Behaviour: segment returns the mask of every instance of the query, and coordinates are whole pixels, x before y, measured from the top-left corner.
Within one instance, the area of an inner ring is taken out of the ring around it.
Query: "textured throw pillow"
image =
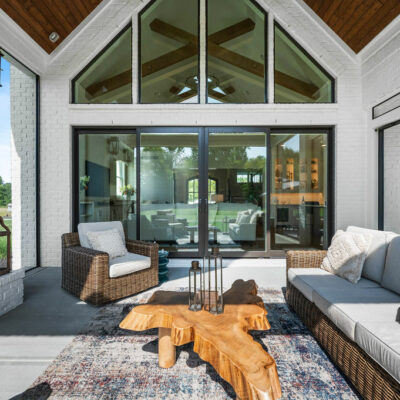
[[[362,270],[366,257],[367,251],[371,241],[371,236],[350,232],[344,232],[340,230],[333,237],[331,245],[328,249],[327,254],[322,263],[321,268],[331,273],[346,279],[352,283],[357,283],[361,276]]]
[[[120,234],[115,228],[110,230],[89,232],[87,234],[91,247],[95,250],[105,252],[109,254],[109,258],[112,259],[123,256],[126,256],[128,252],[124,244]]]

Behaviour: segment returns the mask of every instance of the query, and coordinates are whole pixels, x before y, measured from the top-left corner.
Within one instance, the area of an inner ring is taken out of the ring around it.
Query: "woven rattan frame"
[[[348,378],[364,399],[371,400],[400,400],[400,384],[356,344],[343,333],[310,301],[296,288],[287,281],[287,289],[286,294],[287,302],[300,317],[332,360]],[[292,251],[287,253],[287,270],[290,268],[319,268],[322,260],[326,253],[323,251]]]
[[[141,241],[126,240],[126,246],[129,252],[146,256],[151,257],[151,267],[134,273],[115,278],[109,278],[109,254],[82,247],[81,248],[78,233],[69,233],[62,235],[62,288],[78,297],[84,301],[96,305],[100,305],[135,294],[157,285],[158,283],[158,245]]]

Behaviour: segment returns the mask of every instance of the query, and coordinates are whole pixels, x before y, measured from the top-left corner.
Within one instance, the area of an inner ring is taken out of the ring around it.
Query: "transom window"
[[[274,34],[274,51],[268,51],[267,14],[254,0],[206,0],[207,10],[204,21],[200,21],[199,10],[199,0],[153,0],[139,14],[139,36],[132,38],[132,26],[127,27],[72,80],[72,102],[77,103],[132,103],[133,79],[138,79],[138,102],[145,104],[193,103],[226,103],[268,103],[268,84],[273,86],[274,97],[270,102],[281,103],[331,103],[335,101],[334,80],[281,26],[275,23]],[[273,57],[274,71],[273,83],[267,80],[268,57]],[[132,40],[138,41],[138,55],[132,55]],[[206,49],[206,58],[200,63],[201,42]],[[139,68],[132,68],[132,59],[139,60]],[[138,70],[136,78],[131,73]]]

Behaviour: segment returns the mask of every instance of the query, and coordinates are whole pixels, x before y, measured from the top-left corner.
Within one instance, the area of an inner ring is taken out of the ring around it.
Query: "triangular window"
[[[277,24],[275,24],[275,71],[274,75],[275,79],[275,103],[334,103],[334,80],[316,61]]]
[[[130,25],[121,32],[114,39],[107,47],[96,56],[72,82],[73,90],[73,103],[80,104],[127,104],[132,103],[132,29]]]

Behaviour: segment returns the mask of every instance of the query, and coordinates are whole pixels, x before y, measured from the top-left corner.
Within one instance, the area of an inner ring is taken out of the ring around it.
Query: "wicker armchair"
[[[109,254],[86,248],[81,246],[78,233],[69,233],[62,235],[62,288],[86,302],[96,305],[100,305],[141,292],[158,284],[158,245],[140,241],[126,240],[126,246],[129,252],[151,257],[151,267],[147,269],[142,270],[116,278],[109,278]]]
[[[294,286],[287,280],[286,298],[288,303],[300,317],[332,360],[342,371],[358,391],[364,399],[373,400],[400,400],[400,384],[395,380],[376,362],[353,341],[349,338],[326,316]],[[287,264],[287,273],[290,268],[320,268],[323,259],[327,251],[289,251],[286,258]]]

